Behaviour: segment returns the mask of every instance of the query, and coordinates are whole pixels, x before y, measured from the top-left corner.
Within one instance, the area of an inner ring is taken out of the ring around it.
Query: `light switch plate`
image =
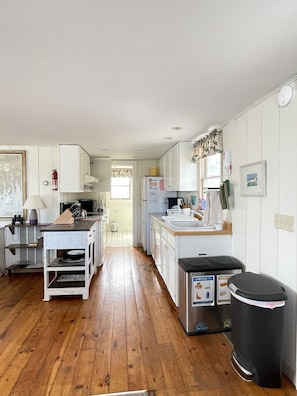
[[[274,224],[275,228],[284,230],[292,232],[296,231],[295,230],[295,218],[294,216],[281,214],[276,213],[274,216]]]

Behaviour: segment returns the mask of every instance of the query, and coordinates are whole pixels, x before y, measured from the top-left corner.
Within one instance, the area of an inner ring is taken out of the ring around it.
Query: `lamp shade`
[[[45,208],[45,206],[43,202],[42,201],[39,196],[35,195],[30,195],[25,202],[23,208],[26,209],[38,209]]]
[[[32,225],[36,225],[38,224],[38,220],[37,213],[36,209],[41,209],[46,207],[38,195],[32,195],[28,197],[23,206],[24,209],[31,209],[31,211],[29,219],[29,223]]]

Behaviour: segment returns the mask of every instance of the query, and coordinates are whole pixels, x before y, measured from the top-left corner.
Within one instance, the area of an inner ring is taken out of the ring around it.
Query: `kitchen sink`
[[[209,224],[199,220],[197,218],[188,216],[176,216],[163,216],[163,220],[171,227],[175,229],[184,230],[188,230],[188,229],[197,231],[200,230],[204,230],[208,229],[211,230],[215,229],[215,227],[210,225]]]
[[[201,228],[213,228],[208,224],[198,220],[196,221],[188,221],[186,220],[182,221],[178,221],[172,220],[167,222],[173,226],[179,228]]]
[[[196,221],[176,221],[172,220],[174,221],[169,221],[166,223],[172,227],[172,228],[182,230],[187,230],[189,229],[197,231],[198,230],[208,230],[206,229],[212,230],[216,228],[208,224],[198,220]]]

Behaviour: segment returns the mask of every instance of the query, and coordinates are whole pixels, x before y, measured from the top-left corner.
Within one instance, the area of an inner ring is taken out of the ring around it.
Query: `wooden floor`
[[[282,389],[268,389],[243,381],[232,369],[230,362],[232,346],[223,333],[187,337],[177,319],[177,313],[155,269],[152,259],[144,255],[141,250],[130,247],[108,248],[106,261],[93,279],[89,299],[84,301],[79,297],[57,297],[48,302],[43,302],[43,283],[42,274],[18,274],[0,277],[0,396],[39,395],[77,395],[81,396],[148,389],[150,396],[258,396],[291,396],[297,394],[292,384],[283,376]]]
[[[107,247],[129,246],[133,246],[133,236],[132,231],[124,228],[120,228],[117,232],[113,232],[109,231],[107,233],[107,244],[106,242]]]

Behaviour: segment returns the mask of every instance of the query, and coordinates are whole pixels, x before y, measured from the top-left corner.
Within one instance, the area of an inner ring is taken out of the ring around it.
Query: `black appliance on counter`
[[[170,209],[174,207],[179,206],[181,208],[183,207],[184,203],[184,202],[183,198],[175,197],[169,197],[167,198],[168,202],[168,209]]]
[[[98,208],[94,208],[94,203],[96,202],[92,199],[79,199],[78,201],[81,205],[81,209],[86,211],[88,213],[92,213],[96,211],[97,209]]]
[[[60,202],[60,214],[62,214],[66,209],[70,209],[71,207],[75,202],[74,201],[70,202],[71,201],[67,202]]]

